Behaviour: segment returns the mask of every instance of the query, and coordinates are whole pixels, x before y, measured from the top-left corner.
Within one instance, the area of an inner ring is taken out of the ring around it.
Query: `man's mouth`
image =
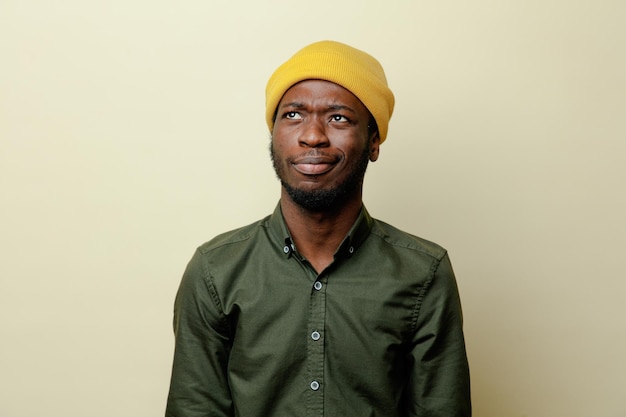
[[[321,155],[317,155],[313,156],[309,155],[296,158],[291,163],[296,171],[304,175],[310,176],[321,175],[330,171],[337,162],[337,159],[329,156]]]

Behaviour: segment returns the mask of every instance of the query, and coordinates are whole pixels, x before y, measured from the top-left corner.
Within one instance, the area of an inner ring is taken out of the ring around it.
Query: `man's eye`
[[[349,122],[349,119],[346,117],[342,115],[337,114],[331,116],[331,121],[336,122]]]
[[[286,119],[293,120],[301,119],[302,118],[300,114],[300,113],[293,111],[285,113],[285,117]]]

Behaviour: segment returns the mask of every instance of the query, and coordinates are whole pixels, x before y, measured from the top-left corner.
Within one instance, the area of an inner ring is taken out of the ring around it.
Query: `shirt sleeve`
[[[471,417],[471,405],[469,370],[463,332],[463,320],[457,285],[447,253],[435,267],[431,279],[418,300],[416,325],[409,355],[409,363],[411,367],[409,382],[405,395],[407,416],[433,417]]]
[[[187,267],[177,293],[174,308],[174,321],[175,349],[170,387],[166,409],[166,417],[230,417],[234,414],[227,376],[227,366],[230,347],[229,326],[214,288],[211,282],[206,261],[201,253],[197,250]]]

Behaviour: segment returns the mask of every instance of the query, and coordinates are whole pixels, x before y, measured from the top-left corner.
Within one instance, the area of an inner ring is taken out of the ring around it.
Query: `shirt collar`
[[[335,259],[352,256],[358,250],[369,234],[372,228],[373,220],[364,206],[363,206],[356,220],[334,254]],[[279,202],[276,207],[269,220],[269,229],[276,240],[277,244],[281,246],[280,250],[289,257],[297,252],[286,225]]]

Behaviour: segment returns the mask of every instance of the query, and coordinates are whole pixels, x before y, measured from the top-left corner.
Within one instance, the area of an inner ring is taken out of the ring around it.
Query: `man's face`
[[[360,197],[363,179],[368,162],[378,159],[379,141],[377,132],[368,133],[369,112],[359,99],[346,89],[336,84],[320,80],[306,80],[291,87],[285,94],[279,103],[272,136],[271,151],[272,161],[278,177],[290,198],[297,204],[306,209],[320,211],[336,208],[351,197]]]

